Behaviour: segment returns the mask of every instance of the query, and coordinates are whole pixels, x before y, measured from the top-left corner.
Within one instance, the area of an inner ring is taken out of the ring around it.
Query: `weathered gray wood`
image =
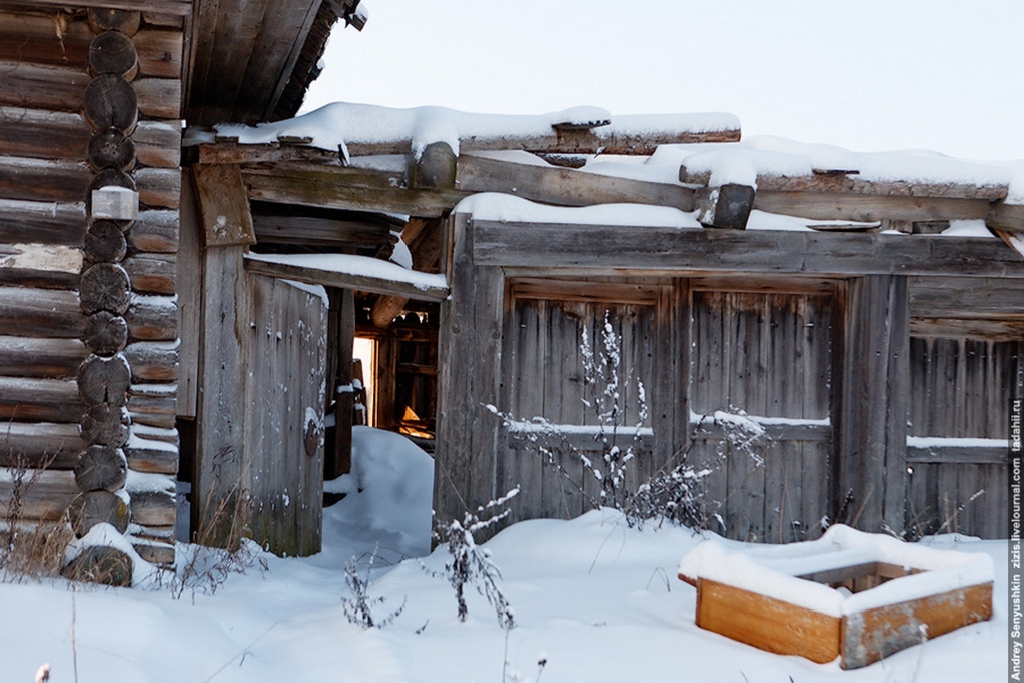
[[[332,384],[336,389],[334,397],[335,432],[333,453],[325,450],[324,457],[325,462],[324,467],[325,478],[332,480],[351,471],[352,457],[352,417],[353,403],[352,374],[353,344],[355,333],[355,306],[354,291],[350,289],[333,290],[330,294],[337,312],[335,339],[334,376]]]
[[[960,199],[952,198],[856,195],[826,192],[786,192],[762,190],[755,196],[753,208],[772,213],[791,215],[818,220],[849,220],[859,222],[872,222],[887,219],[915,221],[985,219],[989,215],[989,199]]]
[[[133,295],[128,309],[124,315],[129,327],[129,339],[140,341],[172,341],[177,338],[178,322],[178,310],[173,298],[164,296],[145,296]]]
[[[150,474],[164,474],[173,475],[177,473],[178,463],[178,449],[176,445],[150,439],[134,438],[124,446],[123,450],[126,456],[129,470]]]
[[[7,199],[41,202],[78,202],[86,199],[86,191],[92,177],[88,164],[83,161],[59,161],[14,157],[2,157],[0,161],[0,194]]]
[[[939,277],[920,277],[908,277],[911,313],[915,318],[984,319],[1002,318],[1007,316],[1024,317],[1024,278],[984,278],[980,279],[951,276]]]
[[[78,394],[76,382],[72,380],[50,379],[33,379],[0,377],[0,419],[39,422],[78,422],[85,408]]]
[[[122,260],[127,250],[127,243],[121,228],[116,222],[107,220],[99,220],[91,223],[84,240],[83,250],[86,258],[93,263],[116,263]]]
[[[85,548],[66,565],[61,570],[61,575],[72,581],[76,581],[124,587],[131,587],[133,578],[133,561],[127,553],[111,546],[94,545]]]
[[[12,335],[30,337],[80,338],[85,328],[87,318],[80,310],[78,295],[72,291],[43,290],[24,287],[0,287],[0,328]]]
[[[127,408],[123,406],[115,406],[109,403],[101,403],[89,407],[82,417],[80,423],[82,439],[89,445],[102,445],[116,447],[123,446],[128,439],[130,420]]]
[[[857,177],[858,171],[815,171],[809,176],[782,176],[770,174],[759,174],[755,182],[759,191],[790,193],[821,194],[825,193],[871,195],[878,197],[895,196],[930,198],[981,199],[991,200],[1005,198],[1007,190],[1006,184],[948,183],[931,183],[893,180],[887,181],[867,180]],[[700,185],[710,185],[711,171],[690,172],[684,164],[681,168],[679,178],[681,182]]]
[[[126,532],[131,519],[131,512],[130,505],[123,498],[108,491],[89,491],[78,495],[68,506],[68,512],[72,528],[77,537],[83,537],[95,524],[106,523],[110,524],[121,533]]]
[[[37,473],[32,472],[26,473],[20,492],[21,506],[20,515],[23,521],[30,522],[38,520],[53,521],[61,519],[70,502],[79,494],[71,471],[42,471]],[[0,516],[6,518],[9,513],[9,507],[14,489],[14,485],[8,469],[0,478]]]
[[[112,74],[123,77],[127,80],[132,80],[138,72],[138,57],[134,44],[129,36],[117,30],[108,30],[96,35],[90,45],[88,61],[90,69],[94,74]]]
[[[0,336],[0,375],[23,377],[48,378],[64,379],[74,377],[80,364],[89,353],[82,341],[75,339],[44,339],[28,337]]]
[[[425,222],[417,221],[409,223],[415,226],[415,238],[410,234],[408,243],[412,258],[412,269],[423,272],[437,272],[440,263],[442,234],[442,223],[438,221]],[[376,327],[385,328],[399,315],[408,302],[408,298],[395,296],[382,296],[375,301],[371,309],[370,316],[372,322]],[[405,231],[403,229],[403,242],[407,239]]]
[[[98,445],[93,445],[83,451],[74,469],[75,481],[80,490],[85,492],[103,490],[111,492],[115,492],[124,487],[127,475],[127,463],[124,453],[117,447]]]
[[[86,121],[94,131],[112,128],[128,133],[132,132],[138,119],[138,99],[135,90],[129,82],[119,75],[111,74],[101,74],[92,80],[85,89],[84,94],[85,106],[84,110]]]
[[[986,218],[986,224],[993,229],[1002,230],[1014,233],[1019,233],[1024,232],[1024,205],[1014,204],[1008,204],[1004,202],[994,202],[991,206],[988,214]]]
[[[467,216],[454,216],[452,253],[452,297],[443,303],[441,328],[448,331],[440,340],[439,365],[439,385],[444,393],[439,398],[439,429],[435,459],[435,481],[434,504],[439,520],[461,518],[465,511],[494,499],[496,493],[494,473],[500,422],[480,404],[497,402],[499,398],[499,369],[501,365],[501,330],[504,311],[504,279],[500,268],[480,268],[472,263],[474,231],[469,230]],[[469,369],[464,367],[467,358],[478,359]]]
[[[179,215],[178,211],[160,210],[146,210],[140,212],[139,218],[133,225],[127,235],[128,243],[134,252],[141,252],[171,254],[178,252],[180,232]]]
[[[77,382],[80,396],[87,406],[91,406],[105,403],[114,406],[122,406],[126,404],[131,382],[131,371],[127,361],[123,355],[118,354],[108,358],[89,356],[80,366],[77,376]]]
[[[128,171],[134,167],[136,159],[134,143],[125,133],[115,128],[109,128],[98,131],[89,139],[88,150],[88,159],[91,166],[97,171],[107,167],[113,167]]]
[[[71,423],[31,423],[7,421],[0,428],[0,467],[15,467],[21,465],[49,471],[71,470],[75,466],[78,456],[89,444],[80,437],[78,425]]]
[[[359,169],[318,167],[314,170],[296,169],[283,169],[267,170],[256,167],[243,167],[242,174],[251,198],[270,202],[300,204],[306,206],[399,213],[424,217],[439,217],[448,211],[467,194],[458,190],[424,190],[404,189],[405,173],[378,172]]]
[[[939,318],[911,318],[911,335],[917,337],[947,337],[981,338],[993,341],[1013,341],[1024,338],[1024,319],[999,320]]]
[[[0,103],[16,107],[24,107],[57,111],[75,111],[82,108],[85,89],[91,78],[84,68],[80,69],[63,67],[22,63],[16,60],[0,62]]]
[[[410,186],[419,189],[453,189],[456,185],[456,180],[458,164],[458,157],[447,142],[433,142],[426,145],[418,157],[413,159],[410,167],[409,176]]]
[[[131,492],[132,510],[132,517],[133,523],[153,527],[159,527],[174,526],[176,515],[175,495],[173,489],[169,491],[151,491]],[[169,479],[168,483],[173,486],[173,484]]]
[[[83,273],[81,279],[79,296],[81,308],[86,314],[90,315],[100,311],[107,311],[117,315],[125,315],[131,302],[129,275],[120,265],[100,263],[91,267]]]
[[[211,165],[195,164],[191,168],[203,230],[205,246],[248,245],[255,244],[253,222],[246,191],[239,168],[231,165]]]
[[[695,208],[697,212],[697,219],[706,227],[740,230],[745,229],[755,197],[755,188],[748,186],[731,183],[716,187],[702,188],[695,193]]]
[[[278,554],[305,555],[319,552],[321,545],[322,480],[324,471],[323,418],[327,323],[327,309],[321,298],[301,288],[270,278],[250,276],[250,311],[254,325],[247,327],[250,363],[265,369],[251,376],[245,393],[247,416],[245,452],[251,459],[250,470],[244,475],[255,504],[250,525],[254,541]],[[313,448],[307,451],[307,435]]]
[[[124,9],[109,7],[103,8],[90,8],[87,12],[87,18],[90,28],[96,33],[107,31],[115,31],[131,36],[137,32],[141,23],[141,12],[136,9]]]
[[[1006,464],[1008,448],[1000,446],[991,447],[975,446],[929,446],[927,447],[908,447],[907,463],[911,465],[921,463],[978,464]]]
[[[465,154],[458,161],[457,188],[470,192],[502,192],[541,202],[569,206],[584,206],[609,203],[635,203],[674,207],[687,212],[694,210],[694,191],[682,186],[606,176],[563,168],[518,163]]]
[[[138,162],[144,166],[175,169],[180,165],[181,149],[181,123],[175,120],[165,121],[144,120],[138,123],[132,137],[136,150]]]
[[[254,230],[257,241],[261,244],[296,244],[344,247],[378,244],[383,245],[391,240],[389,225],[383,222],[373,223],[367,221],[343,220],[314,217],[266,215],[254,214],[253,219]]]
[[[38,158],[80,160],[86,153],[90,131],[81,114],[30,109],[19,107],[0,107],[0,154]]]
[[[11,244],[23,243],[54,244],[77,247],[82,245],[86,229],[86,221],[83,203],[64,203],[40,202],[0,199],[0,243]]]
[[[197,437],[192,506],[192,528],[196,538],[209,545],[228,546],[238,542],[240,530],[231,513],[241,509],[246,496],[253,453],[245,449],[248,411],[245,400],[249,362],[250,329],[247,313],[249,309],[246,279],[242,261],[243,247],[239,246],[207,247],[203,269],[206,282],[218,282],[221,286],[203,288],[202,337],[205,341],[200,360],[201,387],[197,409]]]
[[[180,30],[143,30],[133,35],[133,41],[138,54],[140,76],[147,76],[180,79],[182,75],[183,35]]]
[[[177,209],[180,204],[181,182],[181,174],[179,169],[173,168],[140,168],[133,173],[138,185],[140,203],[149,207]]]
[[[159,294],[172,295],[176,293],[177,266],[176,259],[176,254],[138,254],[124,260],[123,266],[129,277],[133,291],[145,294]]]
[[[130,366],[133,381],[137,383],[146,381],[169,382],[178,381],[178,344],[174,342],[136,342],[127,346],[124,351],[124,355]]]
[[[839,425],[838,472],[837,486],[841,496],[852,495],[852,506],[847,509],[844,522],[872,532],[885,528],[902,529],[905,522],[905,504],[907,495],[906,442],[910,378],[908,365],[903,359],[909,358],[909,312],[906,279],[898,276],[868,276],[850,282],[846,297],[846,315],[843,347],[846,351],[841,386],[841,416]]]
[[[202,255],[199,217],[193,190],[194,185],[187,170],[182,189],[182,201],[178,256],[178,265],[181,272],[195,275],[180,278],[178,283],[177,306],[180,317],[180,359],[178,389],[178,412],[183,416],[194,417],[196,413],[199,358],[201,344],[200,327],[202,276],[201,261]]]
[[[672,272],[687,270],[700,272],[803,273],[850,275],[899,273],[905,275],[947,275],[1019,278],[1024,275],[1024,261],[999,241],[983,238],[959,238],[921,235],[912,237],[875,234],[822,234],[810,232],[681,230],[676,228],[644,228],[644,239],[637,239],[635,230],[611,227],[539,224],[515,224],[477,220],[472,223],[475,236],[473,258],[481,265],[510,267],[575,268]]]
[[[378,294],[393,295],[423,301],[443,301],[449,294],[448,288],[434,285],[422,286],[390,280],[369,274],[364,275],[342,273],[310,267],[250,258],[246,260],[246,269],[251,273],[321,285],[328,287],[346,288]]]

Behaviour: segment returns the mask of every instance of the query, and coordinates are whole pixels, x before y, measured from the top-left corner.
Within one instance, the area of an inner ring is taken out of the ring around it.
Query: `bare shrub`
[[[29,494],[38,483],[42,474],[53,462],[55,455],[49,457],[31,467],[27,458],[21,455],[8,458],[14,462],[7,470],[10,488],[9,498],[3,502],[5,511],[3,525],[0,529],[0,568],[4,581],[20,582],[26,579],[37,580],[58,575],[64,563],[66,546],[74,537],[68,519],[66,511],[55,520],[35,519],[28,517],[26,507]]]
[[[359,626],[364,629],[373,628],[383,628],[393,623],[402,612],[406,603],[405,597],[400,607],[380,618],[375,618],[373,613],[378,606],[382,606],[387,599],[383,596],[370,597],[369,593],[370,575],[377,553],[376,547],[374,551],[370,556],[362,575],[360,575],[357,559],[353,557],[344,565],[345,581],[347,586],[351,592],[351,596],[342,601],[343,611],[349,623]]]
[[[437,531],[435,535],[439,540],[448,544],[447,548],[450,558],[446,563],[444,575],[455,591],[460,621],[464,622],[468,615],[468,607],[465,596],[466,585],[473,585],[488,601],[495,610],[497,619],[502,628],[509,629],[515,626],[514,611],[498,585],[498,581],[502,578],[500,570],[491,558],[491,552],[476,543],[475,534],[497,524],[509,516],[512,511],[505,506],[518,494],[520,489],[516,487],[504,496],[479,507],[476,512],[467,511],[462,520],[452,520]]]

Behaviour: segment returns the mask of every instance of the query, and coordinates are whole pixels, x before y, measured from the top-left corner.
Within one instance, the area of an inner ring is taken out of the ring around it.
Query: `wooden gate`
[[[1017,327],[1009,339],[920,336],[911,336],[911,390],[907,460],[910,477],[907,517],[907,528],[922,535],[957,532],[989,538],[1008,537],[1007,436],[1009,421],[1009,406],[1024,346]]]
[[[247,390],[248,417],[246,439],[251,471],[246,478],[254,507],[251,525],[251,538],[279,555],[302,556],[320,552],[322,530],[323,418],[326,347],[327,303],[313,288],[250,273],[248,277],[251,318]]]
[[[595,394],[614,384],[618,397],[614,431],[606,419],[603,431],[624,451],[636,442],[637,456],[627,465],[628,486],[635,487],[638,481],[645,481],[654,470],[652,456],[655,417],[641,418],[641,391],[645,392],[648,405],[658,392],[655,359],[658,287],[615,287],[597,294],[598,286],[558,293],[559,300],[553,300],[551,283],[536,291],[526,282],[518,282],[512,304],[504,353],[509,385],[505,388],[509,413],[520,425],[507,428],[508,456],[497,463],[500,493],[517,485],[523,487],[515,506],[518,518],[550,516],[575,517],[601,501],[601,482],[582,460],[587,457],[600,470],[602,428]],[[585,343],[593,355],[599,376],[594,386],[585,385]],[[618,365],[601,368],[601,355],[618,353]],[[605,330],[616,338],[616,350],[605,348]],[[556,464],[552,466],[537,447],[548,448]],[[551,427],[529,426],[537,418],[544,418]]]
[[[821,531],[820,520],[828,514],[829,464],[833,436],[830,415],[833,296],[829,293],[778,293],[702,290],[695,284],[692,299],[691,429],[698,430],[688,461],[697,468],[711,470],[702,483],[702,512],[711,529],[735,539],[786,542],[818,536]],[[716,411],[746,416],[764,430],[764,437],[722,428],[723,418],[712,424]]]

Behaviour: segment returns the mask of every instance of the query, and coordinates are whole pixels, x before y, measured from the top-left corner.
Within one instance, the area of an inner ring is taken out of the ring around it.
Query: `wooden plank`
[[[194,417],[196,412],[198,385],[199,360],[201,345],[201,294],[203,285],[201,264],[202,258],[200,219],[194,193],[194,184],[188,176],[192,171],[186,170],[186,177],[182,187],[182,205],[180,213],[180,246],[177,250],[180,273],[192,275],[180,278],[178,284],[176,317],[180,317],[180,357],[178,395],[178,413],[183,416]]]
[[[237,400],[246,395],[249,354],[248,290],[243,264],[243,246],[219,246],[206,249],[203,271],[204,281],[221,283],[220,287],[203,289],[202,336],[205,343],[200,359],[201,383],[197,412],[197,431],[191,527],[204,544],[224,547],[237,543],[240,529],[234,528],[232,516],[218,513],[218,509],[234,511],[239,504],[248,480],[246,474],[251,466],[252,453],[245,450],[248,412],[246,402]]]
[[[85,346],[79,339],[42,339],[30,337],[0,336],[0,375],[16,377],[47,378],[62,379],[73,378],[76,374],[78,367],[89,353]]]
[[[857,171],[849,173],[816,173],[806,176],[783,176],[771,174],[759,174],[756,180],[757,192],[788,193],[851,194],[881,197],[895,197],[977,199],[993,200],[1005,198],[1007,191],[1006,184],[979,185],[970,183],[931,183],[896,180],[888,181],[870,181],[857,177]],[[710,171],[690,172],[684,164],[680,170],[680,182],[706,186],[710,184]],[[810,201],[815,202],[813,196]]]
[[[644,228],[644,240],[637,240],[635,230],[621,227],[520,223],[474,220],[474,259],[482,265],[568,270],[573,268],[650,271],[675,272],[682,271],[853,275],[898,273],[902,275],[949,275],[1018,278],[1024,276],[1024,260],[996,240],[921,235],[912,237],[876,234],[828,234],[782,231],[742,231],[680,230],[676,228]]]
[[[245,402],[248,411],[245,449],[251,460],[251,470],[243,475],[255,502],[251,526],[253,539],[262,546],[280,555],[301,556],[319,552],[321,545],[321,512],[324,468],[322,432],[327,328],[327,308],[320,296],[278,280],[257,276],[248,277],[250,285],[250,318],[253,322],[249,332],[250,362],[267,369],[249,378]]]
[[[308,216],[284,216],[253,214],[253,223],[256,240],[261,244],[304,244],[308,245],[350,247],[388,243],[390,234],[390,228],[384,223],[375,224],[365,221],[332,219]]]
[[[0,328],[10,335],[25,337],[79,338],[85,333],[86,317],[80,309],[77,293],[72,291],[46,290],[23,287],[8,287],[0,286]]]
[[[238,167],[229,165],[209,165],[197,164],[192,166],[192,174],[206,246],[249,245],[256,243],[253,227],[253,221],[242,176]]]
[[[1024,205],[1014,204],[1008,204],[1004,202],[993,202],[990,207],[986,220],[988,227],[994,230],[1000,230],[1012,233],[1020,233],[1024,232]]]
[[[252,56],[255,43],[261,31],[265,12],[270,2],[266,0],[219,0],[216,16],[211,23],[200,26],[201,36],[211,44],[209,55],[210,65],[202,85],[202,112],[197,120],[227,121],[236,120],[235,109],[236,101],[243,84],[246,65]]]
[[[79,454],[89,445],[81,438],[78,423],[29,423],[8,421],[0,427],[0,467],[16,467],[20,465],[51,470],[72,470],[76,464]]]
[[[917,276],[909,278],[911,314],[916,318],[979,319],[993,319],[1013,316],[1024,318],[1024,279],[999,277],[978,279],[952,276],[938,277]]]
[[[945,338],[952,337],[977,338],[995,341],[1013,341],[1024,337],[1024,320],[988,320],[937,318],[911,318],[911,333],[913,337]]]
[[[29,379],[17,377],[0,377],[0,419],[37,422],[78,422],[85,409],[78,392],[78,386],[74,380],[52,379]]]
[[[188,0],[79,0],[75,5],[83,7],[93,7],[111,9],[136,10],[180,16],[185,16],[191,13],[192,3]],[[62,8],[67,5],[60,0],[35,0],[34,4]]]
[[[907,462],[911,464],[925,463],[974,464],[1006,464],[1008,457],[1006,447],[966,446],[936,446],[920,447],[908,446]]]
[[[843,669],[852,669],[867,666],[905,648],[933,639],[967,625],[991,619],[993,613],[992,602],[993,583],[989,582],[957,589],[915,600],[891,604],[845,616],[840,643]],[[922,637],[920,629],[923,625],[927,635]]]
[[[247,258],[245,265],[247,272],[331,287],[344,288],[385,295],[393,295],[421,301],[443,301],[450,295],[447,287],[429,285],[423,286],[386,279],[372,274],[349,274],[303,266]]]
[[[801,656],[821,664],[833,661],[839,654],[841,627],[840,619],[832,617],[786,602],[704,578],[699,578],[696,623],[700,627],[775,654]]]
[[[353,405],[352,374],[353,346],[355,331],[355,306],[354,291],[350,289],[342,289],[329,292],[337,310],[334,358],[334,380],[331,385],[336,388],[334,396],[335,432],[333,452],[325,452],[324,478],[334,479],[351,471],[352,459],[352,413]]]
[[[499,192],[514,195],[535,201],[566,206],[585,206],[610,203],[634,203],[673,207],[685,212],[694,211],[694,191],[683,186],[607,176],[566,168],[518,163],[468,154],[459,157],[456,184],[461,190],[471,192]]]
[[[328,172],[267,172],[261,169],[244,167],[243,176],[250,198],[271,202],[297,204],[317,207],[399,213],[423,217],[440,217],[468,194],[457,190],[439,191],[403,189],[404,174],[397,185],[387,185],[389,174],[380,174],[385,185],[381,187],[351,185],[346,180],[354,175],[342,169],[332,169]],[[365,178],[372,174],[360,171],[359,176]]]
[[[984,219],[989,215],[989,199],[968,199],[892,196],[855,195],[827,192],[794,192],[758,191],[754,199],[753,208],[772,213],[791,215],[816,220],[845,220],[868,223],[888,219],[912,221],[957,220]]]
[[[869,276],[851,282],[847,301],[844,349],[858,349],[855,355],[847,355],[843,373],[838,455],[839,461],[839,490],[852,493],[854,505],[845,522],[862,529],[874,532],[884,528],[901,529],[905,523],[906,477],[906,425],[908,413],[909,366],[901,360],[909,357],[909,322],[906,280],[900,277]],[[884,393],[878,392],[878,387],[888,387]]]

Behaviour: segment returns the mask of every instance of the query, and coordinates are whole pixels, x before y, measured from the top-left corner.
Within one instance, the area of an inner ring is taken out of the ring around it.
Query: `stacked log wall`
[[[84,501],[112,494],[131,499],[131,538],[143,558],[161,563],[173,563],[174,481],[178,459],[178,437],[174,422],[178,357],[177,312],[175,301],[180,198],[181,80],[184,39],[183,19],[128,11],[56,9],[43,11],[0,9],[0,420],[0,467],[45,469],[45,485],[23,493],[31,503],[23,509],[23,522],[60,517],[74,498]],[[109,220],[93,214],[91,190],[115,184],[138,192],[137,219]],[[11,492],[0,475],[0,515],[7,514]]]

